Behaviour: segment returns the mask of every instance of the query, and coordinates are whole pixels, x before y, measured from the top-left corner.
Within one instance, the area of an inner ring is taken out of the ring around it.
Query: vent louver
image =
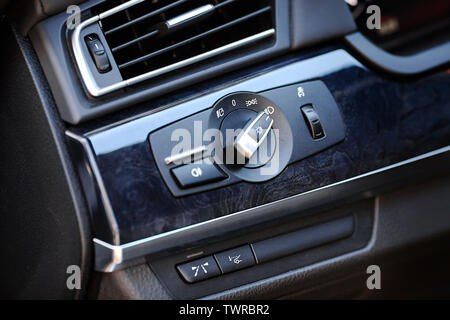
[[[257,1],[241,0],[148,0],[126,1],[115,0],[106,2],[94,8],[94,13],[99,15],[103,32],[117,65],[124,80],[130,80],[134,83],[194,64],[206,59],[240,48],[258,45],[274,39],[275,35],[273,16],[273,0],[261,0]]]

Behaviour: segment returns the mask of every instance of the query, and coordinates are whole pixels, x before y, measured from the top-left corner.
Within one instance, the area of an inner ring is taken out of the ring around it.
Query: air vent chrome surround
[[[84,21],[75,28],[71,36],[71,42],[75,61],[84,84],[90,96],[99,97],[106,94],[170,72],[219,55],[233,50],[239,48],[253,44],[261,40],[274,36],[276,32],[274,28],[271,28],[229,43],[214,49],[206,51],[183,60],[170,64],[164,66],[103,87],[99,85],[95,79],[93,72],[86,61],[90,57],[86,57],[83,49],[84,43],[81,33],[83,29],[93,24],[98,23],[102,27],[102,20],[112,16],[131,7],[149,0],[131,0],[124,3],[90,18]],[[187,21],[208,13],[215,10],[214,5],[204,5],[167,20],[165,24],[167,28],[177,27]],[[237,0],[228,0],[227,2],[233,2]]]

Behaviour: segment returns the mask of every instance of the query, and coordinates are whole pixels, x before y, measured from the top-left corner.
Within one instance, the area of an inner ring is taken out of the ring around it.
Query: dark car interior
[[[0,298],[5,299],[110,300],[263,299],[450,299],[450,1],[444,0],[75,0],[1,0],[0,127],[1,132],[0,201],[0,227],[1,247]]]

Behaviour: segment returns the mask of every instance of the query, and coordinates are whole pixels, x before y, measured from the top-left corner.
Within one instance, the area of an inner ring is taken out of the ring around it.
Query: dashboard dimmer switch
[[[324,133],[323,128],[318,115],[317,113],[311,105],[306,105],[301,108],[301,109],[309,130],[313,139],[318,139],[323,138],[325,134]]]

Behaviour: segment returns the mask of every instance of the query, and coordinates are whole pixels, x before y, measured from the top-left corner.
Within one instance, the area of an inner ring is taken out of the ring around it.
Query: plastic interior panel
[[[415,75],[429,71],[438,67],[447,65],[450,61],[450,42],[447,42],[413,55],[407,56],[400,56],[389,53],[379,48],[359,32],[356,32],[346,36],[345,39],[348,45],[367,61],[384,71],[393,74],[403,76],[408,76]]]
[[[281,146],[277,146],[280,154],[289,158],[288,163],[292,163],[325,149],[343,140],[345,135],[345,127],[339,110],[330,92],[321,81],[313,81],[278,88],[263,92],[261,95],[271,100],[284,116],[283,119],[287,119],[287,123],[279,128],[279,138]],[[215,118],[215,110],[207,110],[172,124],[150,134],[149,141],[151,145],[154,157],[163,178],[174,196],[183,196],[214,189],[232,184],[242,180],[225,165],[220,164],[221,169],[228,174],[228,179],[187,189],[180,188],[173,178],[171,171],[178,164],[165,164],[165,158],[169,156],[174,147],[180,142],[178,138],[173,140],[173,134],[179,130],[188,130],[191,137],[195,138],[194,123],[201,124],[202,130],[207,130],[210,117]],[[310,134],[300,109],[305,104],[312,104],[319,115],[323,127],[326,133],[321,140],[313,140]],[[298,88],[302,88],[305,96],[298,97]],[[288,151],[285,147],[289,144],[293,144],[293,151]],[[239,101],[234,109],[238,110],[243,108]],[[194,147],[195,140],[190,141],[190,144]],[[255,174],[259,174],[259,170],[252,170]],[[274,127],[278,125],[280,120],[275,122]],[[286,131],[287,125],[291,129]],[[247,174],[245,171],[241,176]],[[254,177],[249,176],[249,180]]]
[[[357,250],[365,246],[371,237],[373,220],[373,200],[368,200],[361,202],[355,203],[346,207],[322,213],[316,213],[315,215],[286,224],[273,224],[270,228],[262,229],[256,232],[243,236],[231,238],[225,241],[215,242],[210,242],[205,246],[200,245],[183,252],[173,252],[165,259],[157,260],[151,259],[149,263],[152,269],[173,298],[182,299],[198,298],[203,296],[235,287],[262,279],[333,257],[352,251]],[[299,246],[300,252],[278,259],[258,264],[250,267],[202,281],[189,284],[182,280],[175,267],[177,264],[232,248],[262,240],[312,226],[319,226],[326,222],[343,217],[349,217],[350,214],[355,220],[355,230],[350,237],[339,240],[304,250]],[[199,252],[203,253],[193,258],[186,258]]]
[[[223,216],[342,180],[447,146],[449,142],[449,128],[445,119],[449,117],[446,94],[449,84],[447,75],[443,73],[417,82],[400,83],[386,80],[360,66],[349,54],[342,50],[336,50],[316,57],[293,63],[268,73],[163,110],[93,132],[88,137],[94,152],[102,179],[106,187],[120,230],[121,243],[125,243]],[[149,132],[212,106],[219,98],[231,92],[247,90],[265,91],[269,85],[274,87],[320,77],[332,93],[339,107],[346,126],[346,138],[344,142],[298,164],[289,166],[281,176],[266,184],[249,185],[242,183],[202,194],[198,199],[193,196],[175,199],[164,185],[155,163],[147,140]],[[420,144],[410,144],[411,140],[421,139]],[[382,91],[384,99],[370,99],[378,96]],[[429,106],[426,113],[418,112],[425,106]],[[440,130],[431,130],[436,124],[438,120]],[[405,127],[415,128],[407,131],[395,129]],[[396,101],[396,108],[392,108],[390,101]],[[425,98],[425,92],[434,92]],[[251,187],[251,194],[244,190]],[[273,187],[272,192],[265,191]]]

